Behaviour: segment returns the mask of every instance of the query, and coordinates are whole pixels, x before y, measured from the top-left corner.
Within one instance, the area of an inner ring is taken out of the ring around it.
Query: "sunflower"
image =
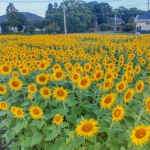
[[[146,111],[150,114],[150,97],[147,97],[145,103],[146,107]]]
[[[37,75],[36,78],[36,82],[41,85],[46,85],[48,83],[49,79],[47,74],[41,73]]]
[[[53,79],[57,81],[63,80],[64,78],[64,71],[60,70],[62,69],[58,69],[54,71],[53,74]]]
[[[36,93],[37,89],[37,86],[33,83],[32,83],[27,86],[28,92],[28,93],[32,94]]]
[[[18,79],[14,78],[15,79],[11,78],[8,83],[9,87],[13,90],[17,91],[21,89],[22,87],[22,81]]]
[[[85,76],[80,78],[80,80],[78,82],[78,86],[80,89],[84,89],[88,88],[91,84],[91,81],[88,75]]]
[[[141,68],[140,65],[137,65],[135,69],[135,73],[138,74],[141,72]]]
[[[106,80],[104,81],[103,90],[106,91],[107,91],[113,88],[114,83],[113,80]]]
[[[24,116],[24,112],[22,108],[18,107],[17,107],[14,112],[13,114],[14,114],[16,118],[23,118]]]
[[[10,66],[6,64],[5,64],[1,66],[0,71],[1,69],[1,74],[4,75],[9,75],[10,74],[12,70]]]
[[[40,93],[42,97],[46,99],[49,98],[50,98],[51,94],[51,89],[50,89],[47,87],[43,87],[40,89]]]
[[[18,78],[19,76],[19,72],[15,71],[13,71],[12,74],[12,78]]]
[[[127,86],[126,82],[122,81],[117,83],[116,88],[117,92],[121,93],[125,90]]]
[[[5,85],[4,84],[0,84],[0,95],[5,95],[7,93],[7,89]]]
[[[113,110],[112,115],[114,123],[115,122],[117,122],[123,119],[125,114],[125,111],[123,107],[121,106],[116,106]]]
[[[15,106],[11,106],[10,111],[11,113],[15,114],[17,107]]]
[[[90,72],[92,68],[92,65],[90,63],[86,63],[84,66],[84,71],[86,72]]]
[[[30,72],[29,68],[25,67],[22,67],[24,68],[19,69],[21,74],[24,76],[26,76],[30,74]]]
[[[95,119],[91,119],[89,120],[85,119],[81,121],[79,125],[77,125],[75,131],[76,129],[76,134],[79,136],[87,137],[91,137],[95,135],[97,133],[98,133],[99,128],[98,125],[98,121],[94,120]]]
[[[41,108],[38,106],[32,106],[29,108],[29,112],[32,118],[35,119],[39,119],[43,116],[43,112]]]
[[[130,88],[125,92],[124,97],[124,102],[125,104],[130,102],[134,95],[134,89]]]
[[[144,81],[143,80],[139,80],[136,84],[136,92],[138,93],[142,93],[142,92],[144,88]]]
[[[112,93],[108,94],[102,97],[101,101],[100,102],[102,108],[107,109],[105,108],[110,109],[115,102],[116,98],[116,94],[115,93]]]
[[[132,131],[130,136],[131,140],[132,143],[137,146],[142,146],[148,142],[150,137],[150,132],[149,127],[148,127],[144,125],[140,125],[138,126],[133,130]]]
[[[75,72],[73,73],[71,78],[72,82],[77,83],[79,80],[81,76],[79,73]]]
[[[60,114],[56,114],[54,118],[53,119],[53,123],[57,125],[58,125],[62,124],[63,120],[63,118]]]
[[[5,101],[1,101],[0,104],[0,110],[7,110],[8,109],[8,105]]]
[[[62,87],[56,87],[53,92],[54,98],[59,101],[65,101],[68,95],[68,91]]]
[[[104,74],[103,70],[96,70],[95,74],[94,74],[96,82],[97,81],[99,81],[103,78]]]

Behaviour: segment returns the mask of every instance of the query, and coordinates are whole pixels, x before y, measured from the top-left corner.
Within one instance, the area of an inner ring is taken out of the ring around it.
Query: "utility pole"
[[[66,15],[66,7],[64,2],[63,6],[63,10],[64,18],[64,34],[67,35],[67,28]]]

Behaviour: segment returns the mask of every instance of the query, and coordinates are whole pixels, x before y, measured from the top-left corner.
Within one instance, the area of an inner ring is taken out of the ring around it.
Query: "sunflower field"
[[[1,146],[8,150],[150,150],[150,35],[108,35],[86,34],[71,34],[67,35],[40,35],[26,36],[18,35],[0,36],[0,140]]]

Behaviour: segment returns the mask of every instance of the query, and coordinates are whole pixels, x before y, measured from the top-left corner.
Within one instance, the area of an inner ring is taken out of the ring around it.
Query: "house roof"
[[[140,15],[136,16],[135,21],[146,20],[150,20],[150,11],[145,12],[143,15]]]

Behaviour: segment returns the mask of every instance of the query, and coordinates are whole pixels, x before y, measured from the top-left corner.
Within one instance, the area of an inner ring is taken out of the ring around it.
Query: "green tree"
[[[13,3],[10,3],[7,8],[6,10],[7,14],[8,24],[10,27],[17,27],[20,32],[23,28],[23,26],[27,24],[26,18],[25,17],[22,13],[18,12],[16,8],[14,7]]]

